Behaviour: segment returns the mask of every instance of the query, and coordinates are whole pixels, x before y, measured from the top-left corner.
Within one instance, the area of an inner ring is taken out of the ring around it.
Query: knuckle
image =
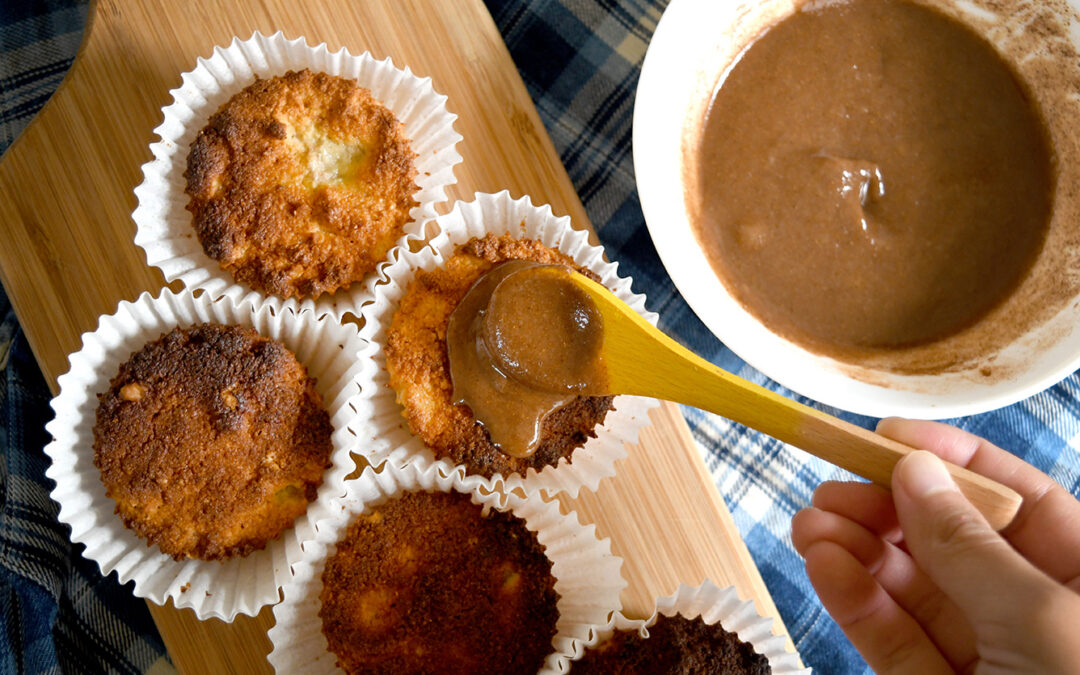
[[[897,631],[880,645],[880,649],[871,665],[875,672],[884,673],[919,672],[926,672],[925,666],[916,668],[917,665],[924,661],[923,655],[927,646],[921,635],[907,631]]]
[[[1001,545],[1002,540],[974,514],[966,511],[952,511],[940,515],[931,523],[930,534],[931,545],[940,552],[961,556],[982,555]]]
[[[950,611],[953,607],[946,595],[935,586],[930,586],[913,597],[908,611],[923,625],[930,625],[939,624],[944,620],[950,618]]]
[[[992,613],[988,615],[977,617],[974,621],[975,631],[979,638],[980,644],[986,647],[1005,648],[1005,650],[1013,648],[1017,635],[1017,623],[1027,626],[1026,622],[1019,618],[1018,614],[1004,614]]]

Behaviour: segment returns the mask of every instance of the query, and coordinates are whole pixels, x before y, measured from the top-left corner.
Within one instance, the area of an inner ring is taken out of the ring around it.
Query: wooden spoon
[[[802,449],[833,464],[888,488],[895,463],[915,449],[797,402],[729,373],[694,354],[657,329],[601,285],[573,272],[571,279],[594,300],[603,318],[604,337],[601,352],[607,367],[609,393],[638,395],[678,402],[721,415]],[[949,471],[961,491],[984,516],[995,530],[1005,527],[1017,513],[1023,498],[1014,490],[964,468],[946,462]]]

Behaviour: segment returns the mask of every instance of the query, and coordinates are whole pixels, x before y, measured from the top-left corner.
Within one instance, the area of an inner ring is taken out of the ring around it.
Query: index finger
[[[1024,499],[1015,519],[1001,533],[1018,551],[1050,576],[1080,592],[1080,503],[1060,485],[1044,473],[1010,453],[979,437],[943,423],[892,418],[885,418],[877,426],[878,433],[910,446],[931,451],[941,458],[997,481],[1017,491]]]

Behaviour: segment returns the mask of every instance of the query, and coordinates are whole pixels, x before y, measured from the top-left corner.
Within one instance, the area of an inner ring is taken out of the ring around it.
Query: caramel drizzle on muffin
[[[389,379],[411,429],[437,456],[466,466],[469,473],[490,477],[496,473],[524,475],[529,468],[539,470],[564,458],[570,461],[573,451],[595,435],[595,428],[612,408],[613,397],[579,397],[548,416],[541,427],[541,439],[535,454],[525,458],[512,457],[498,449],[467,406],[453,403],[446,334],[450,314],[478,278],[498,264],[510,260],[530,260],[538,263],[567,265],[595,280],[597,276],[589,270],[575,264],[572,258],[537,241],[489,234],[481,238],[474,238],[458,247],[442,268],[418,272],[408,287],[392,320],[384,349]]]

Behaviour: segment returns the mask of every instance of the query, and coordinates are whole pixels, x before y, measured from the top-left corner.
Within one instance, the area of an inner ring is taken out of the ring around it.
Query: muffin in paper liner
[[[622,559],[611,554],[610,540],[597,538],[595,525],[582,526],[575,512],[563,515],[557,502],[542,500],[539,495],[522,496],[470,489],[459,473],[443,474],[436,465],[399,467],[386,463],[379,472],[368,466],[358,478],[349,481],[347,495],[338,501],[331,515],[315,523],[316,537],[303,543],[303,559],[292,565],[292,577],[284,589],[284,600],[273,608],[275,624],[268,634],[273,646],[268,658],[278,673],[302,672],[313,675],[342,672],[336,665],[337,657],[329,651],[319,615],[322,572],[327,558],[355,516],[404,493],[414,491],[456,491],[469,494],[474,503],[513,513],[534,533],[552,564],[559,615],[551,650],[541,672],[550,672],[574,653],[578,642],[587,639],[593,626],[607,621],[621,606],[619,595],[627,583],[621,576]]]
[[[71,541],[86,544],[84,556],[97,562],[105,576],[115,570],[121,584],[134,579],[134,594],[163,605],[170,597],[177,608],[191,607],[200,619],[214,617],[230,622],[238,613],[254,615],[265,605],[279,600],[278,590],[289,577],[288,565],[301,557],[301,542],[314,535],[314,522],[330,513],[331,500],[345,495],[345,478],[356,466],[349,451],[355,440],[346,427],[355,413],[358,368],[355,357],[362,343],[355,328],[324,319],[315,320],[310,312],[277,311],[248,302],[235,303],[230,297],[212,300],[206,294],[174,293],[166,288],[157,298],[144,293],[134,302],[121,302],[114,314],[101,316],[96,330],[82,335],[82,348],[70,356],[70,370],[58,379],[60,393],[50,402],[56,417],[45,427],[54,439],[44,450],[52,462],[45,474],[57,484],[50,495],[60,505],[58,519],[71,527]],[[175,327],[184,327],[206,322],[245,326],[285,344],[315,380],[332,425],[330,467],[325,471],[316,498],[289,528],[260,551],[219,562],[193,559],[177,561],[124,526],[93,462],[93,436],[98,398],[131,354]]]
[[[437,233],[426,248],[415,251],[400,251],[379,276],[368,283],[374,301],[362,308],[363,327],[360,334],[367,342],[362,352],[361,397],[353,430],[357,437],[357,450],[376,466],[387,460],[398,466],[414,463],[421,467],[437,464],[444,473],[459,472],[469,489],[481,486],[490,491],[501,484],[505,490],[545,491],[549,495],[564,492],[576,497],[582,486],[594,491],[603,478],[615,475],[615,462],[628,456],[624,444],[636,442],[639,431],[649,424],[648,410],[659,405],[655,399],[619,395],[593,438],[573,452],[569,462],[565,457],[540,471],[530,468],[526,474],[495,474],[490,478],[468,473],[466,467],[447,458],[439,459],[409,428],[386,371],[383,347],[391,320],[406,289],[418,270],[433,270],[452,255],[456,246],[488,233],[510,235],[520,239],[534,239],[573,258],[576,263],[595,272],[606,287],[654,325],[658,315],[645,309],[645,297],[631,291],[631,280],[617,275],[617,265],[604,260],[603,249],[589,244],[587,232],[572,229],[569,217],[555,217],[549,206],[535,207],[527,196],[512,200],[507,190],[496,194],[477,193],[473,202],[455,204],[451,212],[436,219]]]
[[[463,137],[452,128],[457,116],[446,109],[447,96],[436,93],[430,78],[418,78],[408,67],[397,69],[389,58],[377,62],[367,51],[356,57],[343,48],[331,53],[325,43],[310,48],[303,37],[287,41],[281,32],[268,37],[257,32],[247,40],[234,39],[227,48],[215,47],[210,59],[199,58],[194,69],[182,75],[182,86],[171,91],[173,103],[162,109],[164,120],[154,131],[161,139],[149,147],[155,158],[142,166],[144,180],[135,190],[138,204],[132,215],[137,227],[135,243],[145,251],[148,264],[161,269],[168,283],[179,279],[189,290],[202,289],[215,297],[227,296],[238,302],[249,297],[263,299],[275,308],[312,309],[318,317],[328,313],[339,319],[347,311],[354,311],[367,301],[363,280],[317,299],[282,298],[260,292],[240,284],[204,252],[193,227],[184,176],[191,143],[221,105],[255,80],[306,68],[355,80],[394,113],[403,124],[416,158],[418,191],[413,196],[419,204],[410,211],[410,220],[397,244],[407,248],[408,241],[423,238],[425,224],[436,216],[435,205],[447,199],[446,187],[456,183],[454,167],[463,160],[455,147]]]
[[[630,619],[617,611],[606,624],[594,627],[589,639],[575,644],[575,652],[571,658],[559,660],[552,673],[572,672],[573,661],[580,659],[588,648],[594,647],[611,636],[616,630],[639,631],[642,636],[648,638],[648,627],[655,623],[660,615],[670,617],[678,614],[690,619],[700,618],[708,625],[719,623],[725,630],[736,633],[741,641],[751,644],[756,652],[767,657],[773,675],[810,675],[811,669],[802,666],[798,655],[785,649],[786,637],[772,633],[773,620],[758,614],[752,601],[741,601],[734,586],[720,587],[707,579],[701,585],[693,587],[681,583],[674,594],[657,599],[653,613],[646,619]]]

